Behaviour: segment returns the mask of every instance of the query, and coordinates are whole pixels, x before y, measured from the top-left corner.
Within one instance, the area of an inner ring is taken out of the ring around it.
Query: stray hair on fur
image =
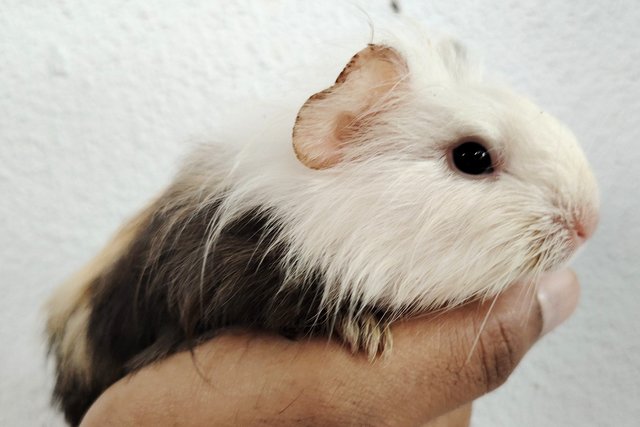
[[[561,267],[595,228],[598,206],[596,183],[583,154],[571,132],[537,106],[506,88],[486,83],[459,43],[445,38],[417,37],[395,37],[366,46],[349,61],[333,86],[310,97],[300,109],[292,127],[266,130],[243,147],[202,146],[190,157],[171,185],[120,231],[97,258],[59,289],[48,304],[47,334],[57,368],[54,396],[74,426],[102,391],[127,374],[234,326],[271,331],[293,338],[313,336],[332,337],[372,358],[391,347],[390,324],[398,319],[433,309],[456,306],[473,298],[492,298],[514,281],[535,280],[541,273]],[[492,160],[485,173],[467,172],[455,148],[479,147],[463,155]]]

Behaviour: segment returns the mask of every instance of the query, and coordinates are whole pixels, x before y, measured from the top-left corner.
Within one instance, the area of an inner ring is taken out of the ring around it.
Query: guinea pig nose
[[[577,238],[581,244],[590,238],[594,233],[597,227],[598,221],[598,214],[587,214],[575,219],[577,220],[574,223],[574,229],[576,233]]]

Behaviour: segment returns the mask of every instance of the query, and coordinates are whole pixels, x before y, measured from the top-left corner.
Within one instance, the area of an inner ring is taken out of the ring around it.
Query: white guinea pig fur
[[[76,424],[95,397],[117,379],[225,327],[239,326],[276,331],[289,336],[333,336],[357,351],[377,354],[390,344],[388,324],[399,318],[446,306],[451,307],[474,298],[492,298],[516,281],[534,281],[541,273],[562,267],[596,226],[598,203],[596,182],[573,134],[547,112],[507,88],[486,83],[458,43],[446,38],[417,39],[397,37],[364,47],[349,63],[334,86],[311,97],[286,129],[264,129],[250,144],[235,150],[214,145],[201,146],[188,160],[170,187],[121,231],[107,248],[87,267],[62,287],[50,300],[48,330],[50,346],[57,362],[56,394],[70,422]],[[493,170],[473,176],[458,170],[451,150],[470,140],[481,144],[490,156]]]

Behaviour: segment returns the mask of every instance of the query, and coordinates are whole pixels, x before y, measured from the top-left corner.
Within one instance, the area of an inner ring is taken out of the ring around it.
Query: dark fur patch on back
[[[163,206],[161,199],[155,212],[143,226],[127,253],[91,284],[92,310],[88,327],[88,338],[93,376],[87,385],[77,384],[57,385],[56,393],[70,422],[77,425],[90,405],[104,389],[128,373],[177,351],[188,347],[224,328],[237,326],[272,331],[291,337],[313,334],[329,335],[330,328],[321,312],[320,295],[323,289],[320,274],[310,274],[304,283],[298,282],[288,287],[281,262],[284,247],[274,245],[274,237],[279,227],[269,215],[256,209],[246,213],[223,230],[203,268],[206,231],[216,216],[217,205],[195,213],[187,204]]]

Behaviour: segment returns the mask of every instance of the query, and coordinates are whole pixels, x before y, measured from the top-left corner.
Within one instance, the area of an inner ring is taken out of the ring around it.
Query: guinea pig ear
[[[341,161],[345,149],[351,144],[362,142],[362,138],[375,124],[375,117],[390,107],[393,99],[392,93],[407,73],[406,63],[397,51],[387,46],[371,44],[353,56],[331,87],[310,97],[300,109],[293,131],[293,146],[298,159],[306,166],[315,169],[330,168]]]

